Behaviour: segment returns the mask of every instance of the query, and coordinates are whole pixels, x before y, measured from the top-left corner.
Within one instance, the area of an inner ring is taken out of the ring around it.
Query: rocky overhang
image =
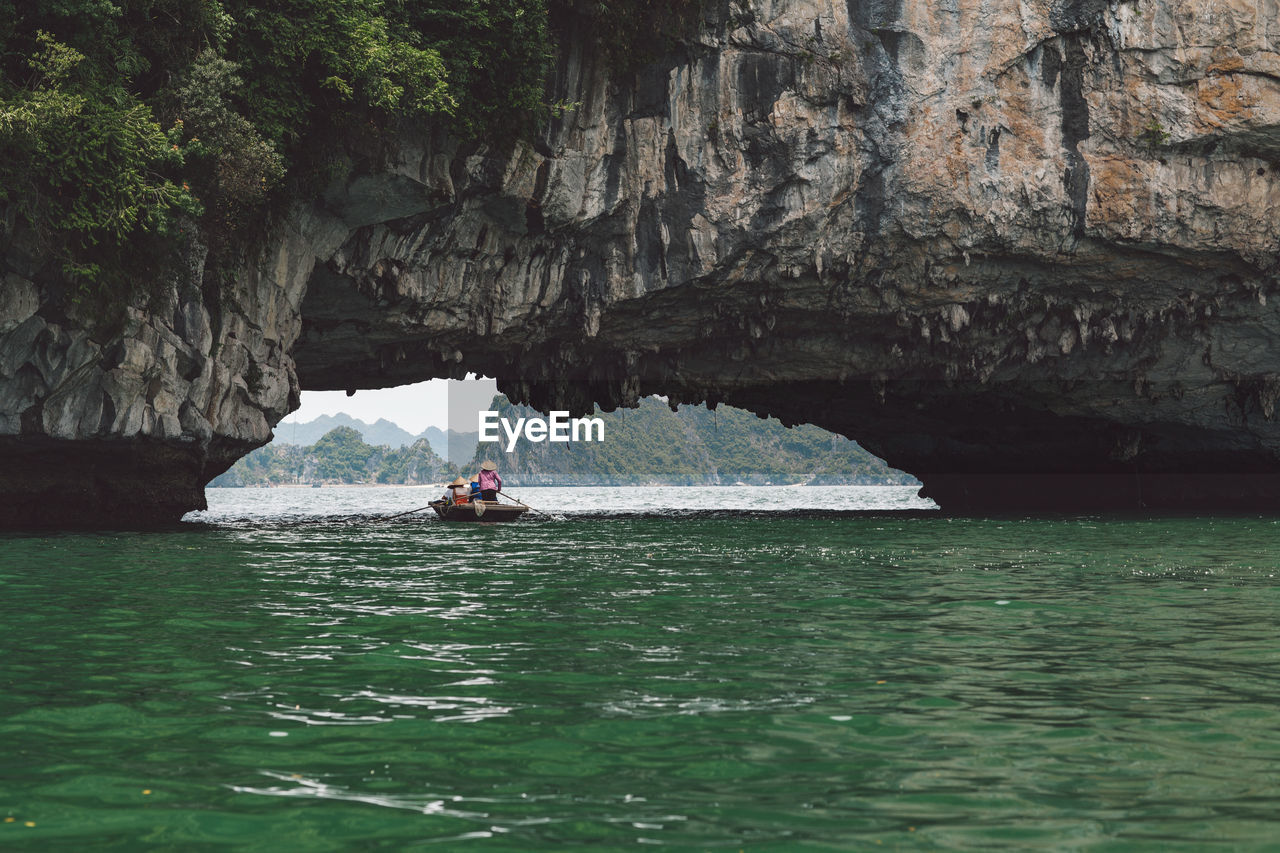
[[[393,154],[365,161],[316,200],[300,200],[264,255],[211,297],[197,257],[160,302],[132,308],[111,335],[52,305],[57,283],[10,228],[3,237],[0,354],[0,519],[2,524],[171,521],[203,503],[202,485],[269,435],[303,389],[359,389],[476,372],[497,377],[511,399],[546,409],[628,405],[650,392],[689,402],[722,402],[839,431],[924,481],[924,492],[950,511],[1280,508],[1280,320],[1275,293],[1280,224],[1280,22],[1266,4],[1137,2],[922,3],[755,0],[751,15],[712,13],[685,50],[625,75],[612,74],[583,38],[571,39],[558,64],[554,96],[572,107],[536,140],[464,144],[430,128],[400,137]]]

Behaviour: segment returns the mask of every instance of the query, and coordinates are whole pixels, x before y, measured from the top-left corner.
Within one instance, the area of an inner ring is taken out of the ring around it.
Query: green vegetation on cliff
[[[8,222],[57,267],[49,273],[69,281],[81,296],[113,300],[161,282],[189,240],[199,240],[210,248],[210,275],[215,280],[258,241],[272,210],[332,177],[355,152],[377,157],[404,123],[427,120],[447,124],[459,135],[507,141],[529,131],[549,112],[546,83],[560,33],[594,33],[620,64],[635,59],[638,45],[661,46],[694,23],[706,0],[326,0],[0,0],[0,223]],[[11,237],[0,225],[0,250]]]
[[[395,449],[366,444],[358,430],[348,427],[337,427],[324,435],[313,445],[306,447],[282,443],[272,443],[256,450],[241,459],[228,471],[213,480],[211,486],[283,485],[321,482],[340,484],[430,484],[450,480],[459,475],[456,467],[448,464],[435,453],[426,439],[420,439],[409,446]]]

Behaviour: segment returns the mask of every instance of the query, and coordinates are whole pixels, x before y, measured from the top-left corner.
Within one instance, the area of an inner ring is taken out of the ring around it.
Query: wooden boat
[[[527,506],[504,504],[494,501],[476,501],[460,504],[451,504],[443,500],[430,502],[431,507],[442,520],[462,522],[499,522],[514,521],[528,511]]]

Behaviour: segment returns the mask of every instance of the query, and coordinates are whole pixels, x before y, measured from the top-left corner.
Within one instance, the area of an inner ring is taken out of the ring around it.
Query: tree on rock
[[[313,479],[350,483],[365,482],[368,477],[370,460],[376,449],[365,443],[357,430],[349,427],[337,427],[320,438],[311,449],[311,456],[314,463]]]

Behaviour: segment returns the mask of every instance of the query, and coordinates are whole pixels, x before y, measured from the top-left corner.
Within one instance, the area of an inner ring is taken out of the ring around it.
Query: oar
[[[404,512],[389,516],[382,517],[374,519],[374,521],[385,521],[395,519],[407,515],[419,512],[431,508],[431,503],[426,506]]]
[[[549,518],[554,518],[551,515],[542,511],[529,506],[518,499],[500,490],[497,493],[508,498],[526,509],[545,516]]]
[[[296,526],[310,524],[324,524],[362,520],[362,516],[357,515],[340,517],[336,519],[304,519],[288,523],[286,526]],[[374,522],[379,522],[391,520],[428,509],[432,508],[431,504],[389,516],[377,517],[368,520]]]

